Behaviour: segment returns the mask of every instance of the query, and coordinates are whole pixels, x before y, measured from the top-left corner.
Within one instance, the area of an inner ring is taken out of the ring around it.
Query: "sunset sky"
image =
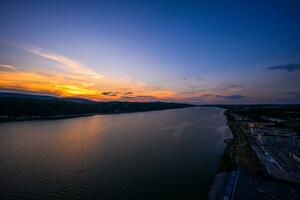
[[[300,103],[300,1],[222,1],[79,1],[22,1],[1,1],[0,15],[0,91],[8,91],[47,94],[65,97],[79,97],[97,100],[152,101],[163,101],[186,102],[198,104],[217,103]]]

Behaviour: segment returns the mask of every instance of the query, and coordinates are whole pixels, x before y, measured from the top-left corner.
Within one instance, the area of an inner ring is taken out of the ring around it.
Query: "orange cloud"
[[[65,97],[79,97],[97,100],[122,100],[124,99],[133,101],[137,100],[141,100],[142,97],[151,97],[151,99],[160,100],[172,99],[176,96],[176,92],[168,89],[154,89],[148,86],[144,83],[130,81],[128,78],[113,78],[95,71],[80,62],[30,45],[18,46],[30,53],[48,60],[50,62],[54,62],[63,68],[60,70],[55,70],[52,68],[45,68],[37,67],[29,69],[25,69],[20,67],[6,64],[0,64],[0,89],[10,89],[53,94]],[[106,91],[114,92],[115,95],[104,95]],[[131,99],[127,98],[129,93]]]

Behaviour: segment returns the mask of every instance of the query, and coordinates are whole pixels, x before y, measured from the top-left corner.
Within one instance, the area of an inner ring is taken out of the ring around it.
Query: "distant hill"
[[[52,99],[58,99],[58,97],[51,96],[47,95],[40,95],[30,94],[20,93],[4,92],[0,92],[0,98],[14,98],[31,99],[39,99],[43,100]]]
[[[158,110],[181,108],[195,106],[190,104],[162,102],[99,102],[78,98],[60,98],[51,96],[11,93],[0,93],[0,121],[15,121],[22,120],[45,119],[52,119],[97,114],[110,114],[130,112],[134,112]]]
[[[61,98],[62,100],[70,102],[81,103],[87,103],[94,104],[98,102],[94,101],[82,98]]]
[[[32,99],[49,100],[58,100],[60,99],[66,101],[80,103],[97,103],[94,101],[82,98],[61,98],[53,96],[47,95],[28,94],[22,93],[3,92],[0,92],[0,98],[15,98],[28,99]]]

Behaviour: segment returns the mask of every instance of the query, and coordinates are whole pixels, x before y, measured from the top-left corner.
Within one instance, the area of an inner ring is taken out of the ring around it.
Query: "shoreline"
[[[221,108],[224,109],[223,115],[225,116],[227,122],[227,126],[230,130],[232,135],[232,139],[228,142],[223,141],[227,144],[222,154],[219,158],[219,161],[217,165],[216,171],[213,178],[212,182],[210,186],[210,189],[207,194],[207,200],[215,200],[220,199],[221,193],[223,193],[226,177],[228,176],[228,172],[233,169],[232,159],[232,155],[233,149],[232,151],[233,145],[233,141],[236,137],[228,123],[229,123],[229,120],[226,114],[227,109]]]
[[[82,114],[70,115],[66,115],[48,116],[40,116],[42,117],[36,116],[27,117],[29,116],[23,116],[19,118],[15,119],[10,119],[6,120],[6,118],[4,118],[0,119],[0,125],[1,123],[18,122],[31,121],[48,120],[56,120],[72,118],[83,117],[98,115],[97,113],[93,114]]]
[[[190,106],[188,107],[169,108],[161,109],[146,110],[136,111],[113,112],[101,113],[91,113],[83,114],[65,115],[46,116],[23,116],[16,118],[15,117],[8,119],[9,118],[4,118],[0,116],[0,125],[1,123],[18,122],[33,121],[37,121],[42,120],[40,121],[47,120],[56,120],[65,119],[82,117],[86,117],[98,115],[109,115],[124,114],[135,113],[144,112],[159,111],[177,109],[181,109],[186,108],[195,107],[197,106]]]

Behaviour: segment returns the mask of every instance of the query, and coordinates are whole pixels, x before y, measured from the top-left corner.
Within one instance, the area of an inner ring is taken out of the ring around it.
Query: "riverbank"
[[[143,112],[160,111],[164,110],[177,109],[182,109],[180,108],[167,108],[163,109],[150,110],[142,111],[131,111],[125,112],[127,111],[121,112],[103,113],[97,113],[83,114],[69,115],[65,115],[47,116],[27,116],[13,117],[11,118],[0,116],[0,123],[11,122],[25,121],[29,121],[48,120],[55,120],[64,119],[81,117],[85,117],[97,115],[102,115],[121,114],[132,113]],[[184,106],[183,108],[185,108]]]
[[[132,113],[143,112],[160,111],[164,110],[177,109],[182,109],[180,108],[167,108],[163,109],[150,110],[142,111],[131,111],[125,112],[127,111],[121,112],[103,113],[97,113],[83,114],[69,115],[65,115],[47,116],[22,116],[15,118],[16,117],[9,118],[1,116],[0,117],[0,123],[11,122],[25,121],[29,121],[48,120],[55,120],[64,119],[81,117],[85,117],[97,115],[104,115],[121,114]],[[185,108],[184,106],[183,108]]]
[[[29,121],[46,120],[55,120],[71,118],[82,117],[84,117],[96,115],[97,114],[79,114],[75,115],[65,115],[47,116],[27,116],[13,117],[12,118],[0,116],[0,123],[10,122],[25,121]]]

